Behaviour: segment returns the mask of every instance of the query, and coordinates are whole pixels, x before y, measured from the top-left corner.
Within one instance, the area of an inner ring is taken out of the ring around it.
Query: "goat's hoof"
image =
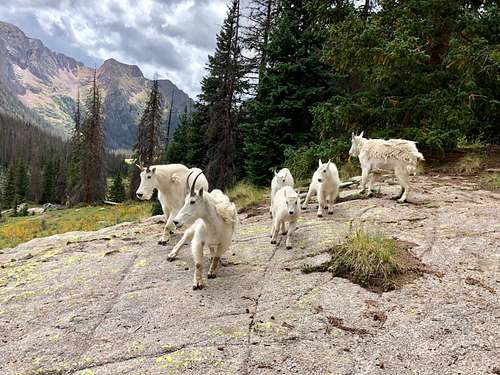
[[[281,233],[284,237],[285,234],[286,236],[287,234],[289,232],[285,231]]]
[[[214,279],[216,278],[216,274],[214,273],[208,273],[207,278],[210,279]]]
[[[322,213],[318,213],[317,216],[317,217],[322,218],[323,216],[323,214]]]
[[[158,244],[164,246],[166,246],[168,241],[164,240],[160,240],[159,242],[158,240]]]
[[[301,209],[306,210],[307,208],[307,206],[302,206]]]
[[[175,260],[175,256],[172,256],[168,255],[167,257],[167,261],[172,262]]]
[[[203,284],[199,283],[193,285],[193,290],[202,290],[203,288]]]
[[[286,245],[286,249],[290,250],[291,248],[292,250],[292,245]]]
[[[401,203],[406,203],[406,199],[400,199],[402,198],[396,200],[398,201],[396,202]]]
[[[277,241],[275,240],[271,240],[271,244],[276,244]]]
[[[329,211],[328,214],[329,215],[333,215],[333,211]]]

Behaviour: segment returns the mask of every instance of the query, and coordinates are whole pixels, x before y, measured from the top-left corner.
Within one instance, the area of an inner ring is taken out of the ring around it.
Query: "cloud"
[[[14,24],[22,29],[28,36],[40,39],[46,45],[53,50],[66,54],[91,66],[101,64],[104,59],[113,58],[125,63],[138,65],[147,77],[152,78],[155,73],[161,78],[168,78],[193,97],[200,92],[199,82],[205,73],[204,67],[208,56],[214,52],[216,35],[222,23],[227,9],[225,0],[42,0],[10,0],[0,3],[0,19]]]

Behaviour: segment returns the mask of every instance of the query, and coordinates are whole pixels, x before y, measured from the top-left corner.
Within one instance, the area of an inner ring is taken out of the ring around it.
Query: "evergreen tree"
[[[207,146],[207,154],[206,173],[211,186],[221,189],[225,189],[235,183],[236,177],[236,161],[238,133],[239,112],[242,96],[248,86],[245,80],[246,69],[241,54],[241,44],[239,32],[240,14],[240,7],[239,0],[233,0],[221,30],[217,37],[217,45],[214,55],[209,57],[207,69],[209,74],[202,80],[202,92],[199,97],[201,106],[207,108],[208,122],[205,131]]]
[[[7,168],[6,179],[5,184],[2,196],[2,203],[3,207],[12,207],[13,202],[16,196],[15,177],[15,167],[13,163]]]
[[[138,124],[137,140],[133,150],[135,159],[148,166],[154,163],[161,156],[161,135],[162,113],[161,105],[162,101],[162,96],[159,90],[159,85],[158,80],[154,79],[150,94],[143,113]],[[129,175],[129,196],[132,200],[136,198],[135,194],[140,182],[140,174],[138,168],[132,166]]]
[[[80,93],[78,89],[77,95],[76,106],[74,116],[74,128],[70,143],[71,149],[68,172],[67,190],[66,195],[72,203],[81,201],[82,197],[81,184],[81,177],[80,175],[81,171],[80,164],[81,158],[82,136],[83,136],[82,129],[82,120],[80,104]]]
[[[283,0],[279,2],[278,15],[275,26],[272,30],[267,50],[267,68],[262,77],[256,99],[248,103],[250,123],[244,125],[245,135],[245,169],[250,180],[258,184],[266,184],[271,176],[270,171],[283,163],[285,149],[306,144],[312,137],[311,132],[312,118],[310,108],[330,97],[332,92],[332,81],[329,67],[321,61],[321,50],[326,37],[326,27],[329,21],[332,1],[320,0]]]
[[[49,203],[54,202],[55,198],[56,176],[55,166],[53,161],[49,160],[44,166],[42,174],[42,195],[41,199],[42,203]]]
[[[114,202],[121,202],[125,201],[126,197],[126,193],[123,181],[123,178],[121,173],[117,173],[113,178],[111,186],[109,196],[110,194],[110,199]]]
[[[20,202],[24,202],[26,200],[29,189],[29,171],[27,165],[23,159],[18,159],[15,164],[15,194]]]
[[[82,192],[82,201],[88,203],[96,203],[104,200],[106,191],[104,147],[102,104],[100,90],[97,84],[96,73],[94,70],[93,84],[87,99],[86,106],[87,114],[82,126],[82,137],[80,161],[80,168]]]

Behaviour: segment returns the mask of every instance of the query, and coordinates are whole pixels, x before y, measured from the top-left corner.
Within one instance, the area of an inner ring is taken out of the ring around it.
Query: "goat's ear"
[[[329,159],[327,165],[329,167],[331,163],[331,159]]]
[[[276,170],[274,170],[274,176],[277,176],[278,174]]]
[[[201,198],[203,195],[203,187],[201,188],[200,189],[198,193],[198,194]]]
[[[138,164],[135,164],[141,172],[145,169],[144,167]]]
[[[151,169],[151,172],[154,174],[156,170],[156,167],[155,167]]]
[[[351,134],[351,139],[354,139],[355,138],[355,134],[353,131]]]
[[[319,160],[319,167],[323,166],[322,165],[322,162],[320,158]]]
[[[359,136],[360,137],[362,138],[364,135],[364,131],[362,131]]]

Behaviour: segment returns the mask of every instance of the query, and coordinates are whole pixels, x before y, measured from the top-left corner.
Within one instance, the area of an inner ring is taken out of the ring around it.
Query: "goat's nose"
[[[318,182],[320,182],[321,184],[322,180],[321,178],[320,178],[318,178]]]
[[[180,223],[179,222],[178,220],[173,220],[173,222],[176,226]]]
[[[137,197],[139,198],[143,197],[143,193],[136,193]]]
[[[294,214],[294,211],[293,210],[289,210],[289,214],[292,215]]]

